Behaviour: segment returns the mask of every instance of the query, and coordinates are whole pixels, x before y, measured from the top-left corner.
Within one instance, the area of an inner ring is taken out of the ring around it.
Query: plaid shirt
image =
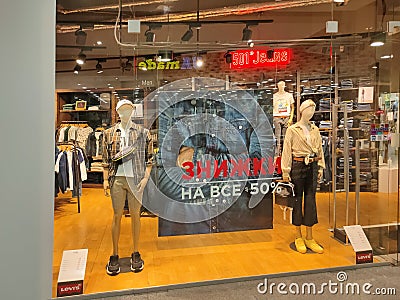
[[[152,145],[152,140],[149,131],[140,125],[133,123],[129,131],[129,135],[128,146],[135,144],[137,149],[132,159],[132,167],[134,174],[134,181],[136,185],[145,177],[146,166],[152,165],[151,151]],[[112,128],[105,130],[103,138],[103,167],[109,170],[109,182],[111,188],[114,181],[118,166],[112,159],[121,149],[121,130],[119,129],[120,123],[116,123]]]

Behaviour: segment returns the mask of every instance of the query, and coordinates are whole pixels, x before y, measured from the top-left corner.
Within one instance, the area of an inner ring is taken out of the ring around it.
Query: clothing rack
[[[79,163],[77,145],[76,141],[73,141],[69,142],[57,142],[56,145],[59,146],[65,145],[72,146],[73,146],[73,150],[75,154],[75,155],[71,156],[73,157],[73,161],[72,162],[75,166],[75,173],[77,180],[74,181],[74,189],[77,193],[77,197],[78,213],[80,213],[80,189],[79,184],[81,180],[79,169]]]

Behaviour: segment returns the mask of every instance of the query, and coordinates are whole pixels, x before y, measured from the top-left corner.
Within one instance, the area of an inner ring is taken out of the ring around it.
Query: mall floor
[[[332,238],[332,234],[329,230],[332,226],[333,196],[328,193],[318,193],[317,198],[319,217],[319,224],[315,225],[314,236],[326,249],[323,255],[311,253],[301,254],[293,250],[293,227],[278,206],[274,205],[274,229],[171,237],[157,237],[157,218],[142,218],[140,250],[145,261],[145,269],[139,273],[131,273],[128,267],[117,276],[113,277],[106,275],[105,267],[112,249],[111,236],[112,211],[110,198],[104,196],[103,190],[98,188],[84,188],[81,200],[81,213],[77,214],[77,202],[67,194],[55,199],[54,247],[53,264],[53,296],[55,296],[58,274],[63,251],[67,250],[87,248],[89,252],[84,283],[85,294],[101,293],[118,290],[139,289],[157,286],[164,286],[242,277],[289,273],[307,270],[322,270],[328,268],[342,268],[355,265],[355,255],[350,245],[345,245]],[[362,193],[360,221],[364,225],[372,225],[391,222],[397,219],[396,208],[398,194]],[[131,247],[130,218],[123,218],[122,222],[120,244],[120,256],[124,262],[129,262]],[[339,193],[337,199],[337,226],[345,225],[345,193]],[[349,224],[354,224],[354,192],[349,197]],[[379,269],[366,269],[365,272],[374,272]],[[179,290],[171,292],[180,294]]]
[[[349,294],[341,294],[339,288],[337,293],[331,293],[326,289],[323,294],[317,295],[307,295],[281,294],[274,288],[272,295],[269,288],[268,293],[262,294],[258,292],[257,287],[263,280],[240,281],[240,282],[188,288],[164,290],[165,291],[119,296],[92,298],[102,300],[175,300],[201,300],[205,299],[214,300],[223,300],[227,299],[231,300],[256,299],[288,299],[293,300],[316,299],[381,299],[394,300],[400,298],[400,266],[379,266],[381,267],[364,268],[353,270],[346,270],[347,279],[345,283],[357,284],[361,288],[359,294],[353,293],[349,290]],[[337,282],[337,276],[339,271],[312,274],[271,278],[267,282],[270,288],[272,283],[278,284],[283,283],[287,286],[294,283],[298,284],[300,287],[305,283],[309,284],[314,283],[316,287],[321,287],[322,283]],[[372,292],[369,295],[362,292],[362,286],[369,284],[373,285],[365,290]],[[376,295],[377,288],[381,291],[387,293],[387,295]],[[391,292],[395,289],[395,295]]]

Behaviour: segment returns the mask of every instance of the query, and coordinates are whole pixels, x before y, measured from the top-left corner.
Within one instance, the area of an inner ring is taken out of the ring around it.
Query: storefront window
[[[182,6],[158,7],[155,2],[136,6],[122,1],[122,10],[114,3],[107,7],[71,7],[61,0],[58,4],[55,195],[54,296],[64,250],[88,249],[83,286],[84,293],[91,293],[321,269],[356,266],[356,254],[345,231],[360,225],[371,248],[373,263],[384,261],[398,263],[398,157],[399,131],[397,122],[399,93],[399,50],[396,33],[385,32],[375,20],[387,21],[388,13],[374,1],[321,1],[317,4],[292,1],[279,8],[279,2],[271,2],[269,9],[259,1],[242,1],[244,6],[221,7],[211,3],[189,4],[177,1]],[[140,33],[127,33],[127,19],[141,19]],[[370,47],[371,40],[382,34],[387,38],[383,47]],[[113,22],[104,17],[103,12],[110,12]],[[78,55],[84,64],[75,62],[74,55]]]

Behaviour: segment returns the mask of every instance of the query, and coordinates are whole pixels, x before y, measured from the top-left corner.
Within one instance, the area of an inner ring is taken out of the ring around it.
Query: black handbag
[[[278,182],[275,187],[273,191],[275,198],[275,204],[282,206],[293,208],[295,200],[294,184],[290,182]]]

